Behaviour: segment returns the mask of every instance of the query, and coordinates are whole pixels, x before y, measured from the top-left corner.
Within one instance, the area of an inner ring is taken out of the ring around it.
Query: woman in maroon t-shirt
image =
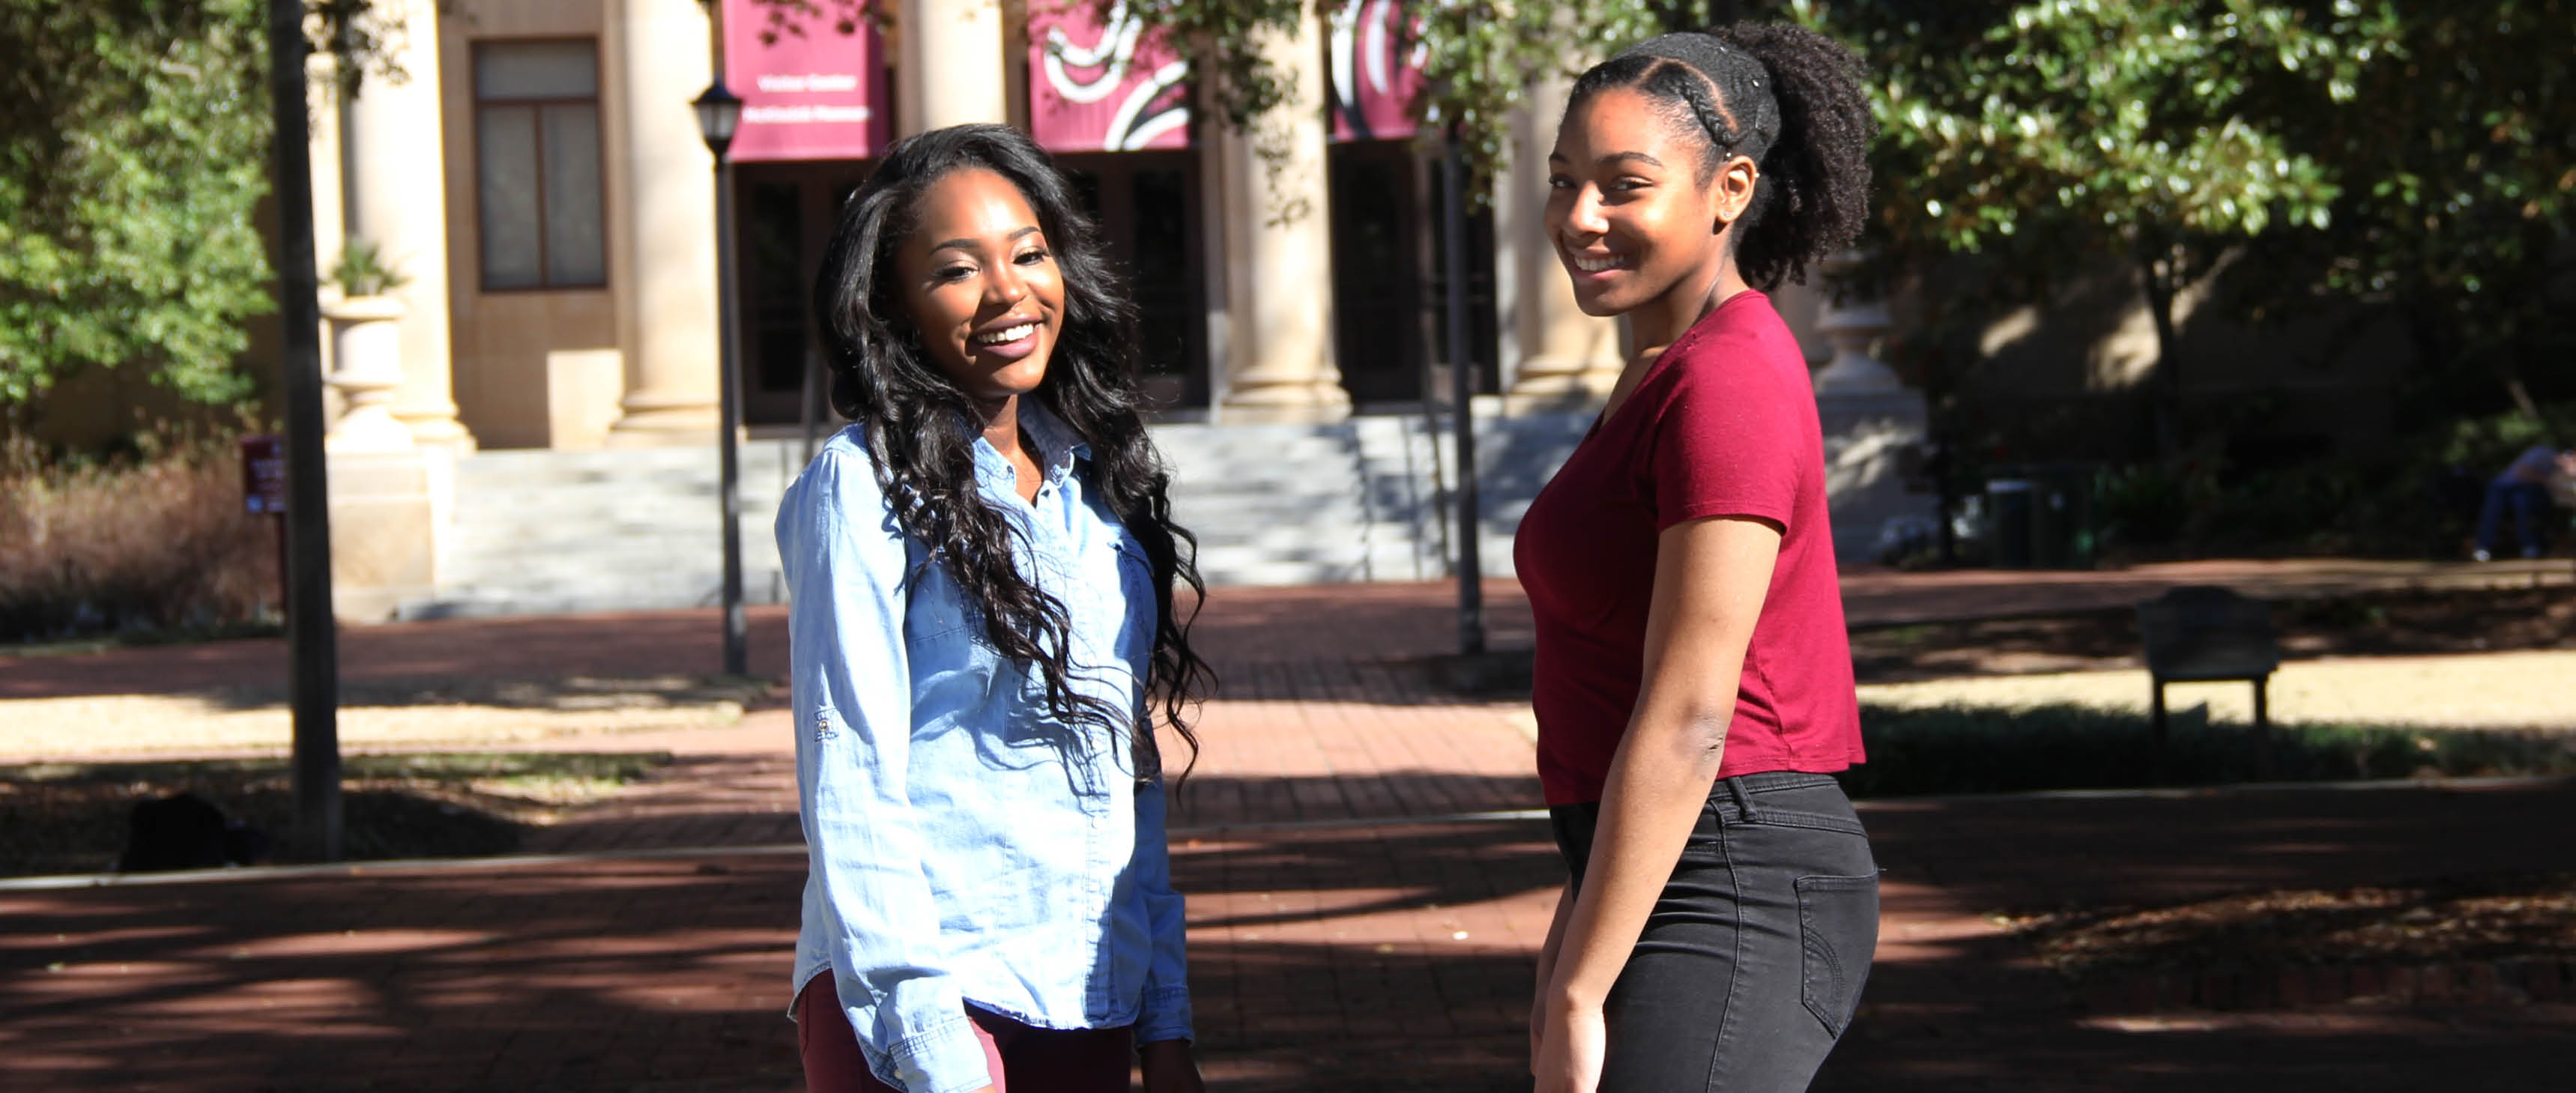
[[[1536,707],[1542,784],[1572,877],[1543,950],[1530,1026],[1540,1093],[1714,1090],[1765,1093],[1803,1089],[1852,1016],[1876,941],[1877,873],[1859,820],[1831,774],[1862,759],[1853,676],[1833,558],[1818,419],[1803,356],[1763,291],[1854,238],[1865,214],[1870,117],[1853,55],[1823,36],[1787,26],[1740,24],[1714,33],[1658,36],[1589,71],[1574,85],[1552,154],[1546,227],[1587,314],[1625,316],[1639,344],[1591,432],[1531,506],[1516,540],[1516,564],[1537,616]]]

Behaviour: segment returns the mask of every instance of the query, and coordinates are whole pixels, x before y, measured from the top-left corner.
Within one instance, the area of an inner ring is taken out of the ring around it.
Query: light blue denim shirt
[[[1170,886],[1161,781],[1137,779],[1126,736],[1067,725],[1047,711],[1037,675],[998,656],[945,568],[896,526],[857,424],[836,434],[785,494],[775,531],[788,585],[801,816],[810,857],[793,982],[798,989],[827,969],[873,1073],[905,1093],[951,1093],[989,1085],[985,1057],[964,1009],[967,1002],[1038,1028],[1134,1027],[1137,1044],[1192,1037],[1183,950],[1183,901]],[[1025,535],[1013,544],[1021,569],[1068,609],[1074,686],[1143,717],[1143,683],[1157,619],[1149,567],[1140,547],[1078,473],[1090,450],[1033,400],[1022,400],[1021,423],[1039,452],[1045,478],[1033,504],[1017,497],[1011,466],[980,438],[974,447],[979,488]]]

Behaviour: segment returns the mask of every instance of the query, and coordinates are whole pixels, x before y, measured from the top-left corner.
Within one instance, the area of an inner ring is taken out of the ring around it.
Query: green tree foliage
[[[2173,452],[2182,362],[2175,359],[2174,298],[2249,239],[2297,226],[2319,231],[2331,224],[2344,173],[2300,139],[2321,118],[2350,114],[2363,74],[2393,49],[2397,19],[2385,5],[2238,0],[2032,0],[2025,2],[1791,4],[1795,16],[1851,40],[1872,66],[1874,104],[1883,131],[1876,164],[1883,195],[1879,226],[1894,261],[1920,264],[1951,253],[1986,253],[2023,300],[2045,292],[2049,284],[2112,255],[2133,264],[2158,339],[2159,439]]]
[[[137,367],[189,400],[220,403],[247,395],[251,384],[234,363],[246,344],[242,319],[269,310],[268,270],[252,211],[267,190],[268,96],[266,91],[263,5],[256,0],[0,0],[0,231],[0,407],[22,407],[83,367]]]
[[[2254,316],[2294,315],[2351,301],[2366,303],[2363,315],[2394,314],[2402,320],[2420,365],[2409,403],[2434,416],[2484,412],[2504,398],[2536,421],[2541,414],[2526,381],[2547,384],[2541,397],[2576,398],[2576,316],[2571,316],[2568,277],[2576,268],[2576,89],[2576,3],[2569,0],[2399,0],[2393,43],[2359,71],[2349,100],[2322,104],[2296,87],[2277,88],[2271,109],[2293,119],[2289,139],[2343,182],[2322,229],[2278,233],[2228,277],[2231,297]]]
[[[132,367],[189,401],[218,405],[242,400],[257,387],[239,358],[248,344],[243,320],[273,310],[266,248],[253,217],[271,184],[267,0],[0,0],[0,418],[22,418],[55,384],[85,367]],[[406,79],[393,57],[406,43],[400,26],[370,0],[305,0],[309,51],[333,55],[336,91],[355,95],[364,79]]]

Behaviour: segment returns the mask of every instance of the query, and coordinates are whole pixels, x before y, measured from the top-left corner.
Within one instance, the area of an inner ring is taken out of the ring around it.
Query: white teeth
[[[1623,261],[1621,257],[1594,258],[1572,255],[1575,266],[1580,270],[1586,272],[1603,272],[1619,267]]]
[[[1016,341],[1034,333],[1038,326],[1033,323],[1024,323],[997,331],[977,336],[975,340],[980,344],[993,345]]]

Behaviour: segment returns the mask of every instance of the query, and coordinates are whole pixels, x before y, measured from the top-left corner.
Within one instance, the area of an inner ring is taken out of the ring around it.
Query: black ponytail
[[[1761,62],[1779,120],[1776,140],[1757,158],[1761,180],[1736,245],[1738,269],[1748,283],[1768,291],[1785,279],[1804,283],[1806,265],[1851,244],[1867,221],[1870,172],[1866,153],[1876,130],[1859,59],[1841,43],[1814,31],[1790,25],[1747,22],[1723,28],[1715,36]]]
[[[1569,107],[1608,87],[1631,88],[1664,105],[1676,125],[1705,137],[1698,180],[1704,184],[1729,155],[1744,155],[1760,168],[1754,198],[1733,226],[1736,263],[1747,283],[1768,291],[1784,281],[1804,282],[1806,265],[1850,244],[1866,221],[1869,174],[1866,151],[1876,128],[1862,83],[1863,66],[1845,46],[1817,32],[1789,25],[1745,22],[1708,33],[1669,33],[1638,44],[1586,72],[1571,89]]]

